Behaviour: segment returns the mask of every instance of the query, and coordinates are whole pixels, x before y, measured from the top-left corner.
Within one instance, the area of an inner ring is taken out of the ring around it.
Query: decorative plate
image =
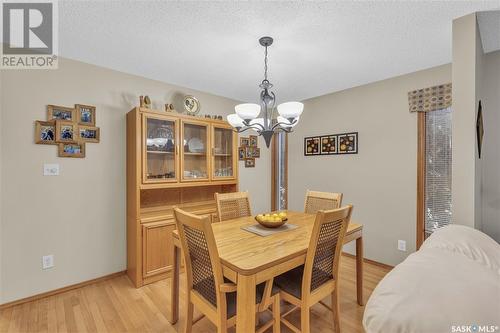
[[[188,142],[188,147],[190,152],[196,153],[200,153],[205,151],[204,143],[199,138],[195,137],[193,138],[191,138]]]
[[[184,108],[189,115],[195,115],[200,112],[201,107],[200,103],[194,96],[188,95],[184,97]]]

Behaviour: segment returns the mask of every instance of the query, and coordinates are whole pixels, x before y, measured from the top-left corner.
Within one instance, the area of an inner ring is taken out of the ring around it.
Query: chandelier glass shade
[[[299,102],[287,102],[280,104],[276,107],[276,97],[274,93],[271,89],[273,86],[267,78],[268,62],[268,48],[273,42],[272,37],[263,37],[259,39],[260,44],[265,47],[264,68],[264,79],[259,86],[261,88],[260,99],[260,104],[250,103],[244,103],[235,106],[235,113],[227,116],[227,120],[234,130],[240,133],[249,130],[253,130],[263,137],[268,148],[274,133],[281,131],[286,132],[291,132],[293,127],[297,124],[305,106]]]

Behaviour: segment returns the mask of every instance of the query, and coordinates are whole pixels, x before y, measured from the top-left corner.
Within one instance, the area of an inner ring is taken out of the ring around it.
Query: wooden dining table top
[[[242,229],[242,227],[253,225],[257,223],[253,216],[243,217],[225,221],[221,223],[213,223],[212,227],[219,254],[222,264],[241,274],[247,275],[252,274],[288,260],[292,258],[306,254],[309,244],[313,226],[316,215],[302,212],[288,211],[288,223],[299,226],[297,228],[277,233],[269,236],[263,237]],[[352,221],[347,228],[345,242],[352,240],[347,236],[353,233],[360,232],[363,226]],[[174,237],[178,238],[177,229],[173,233]]]

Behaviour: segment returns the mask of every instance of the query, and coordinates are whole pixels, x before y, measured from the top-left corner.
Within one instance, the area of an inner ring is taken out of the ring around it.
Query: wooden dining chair
[[[341,193],[334,193],[326,192],[312,191],[308,190],[306,193],[304,213],[314,214],[320,210],[329,210],[336,209],[341,207],[343,194]]]
[[[352,205],[338,209],[317,212],[314,226],[312,232],[306,258],[305,264],[295,268],[275,278],[274,283],[280,290],[280,297],[294,306],[281,316],[282,323],[297,333],[310,333],[310,308],[318,302],[333,312],[335,333],[340,333],[339,301],[338,296],[338,279],[339,261],[344,237],[352,212]],[[301,320],[300,329],[291,324],[285,317],[300,308],[301,312]],[[331,307],[320,300],[331,295]]]
[[[251,216],[251,210],[250,205],[249,196],[248,192],[235,192],[231,193],[215,193],[215,197],[217,209],[217,214],[219,222],[240,217]]]
[[[237,285],[223,278],[222,268],[209,216],[197,216],[174,207],[174,216],[180,239],[182,251],[184,255],[187,280],[187,300],[185,333],[192,332],[192,325],[206,316],[210,321],[216,325],[218,333],[226,333],[228,329],[236,324],[236,313]],[[256,292],[257,312],[268,311],[271,304],[273,319],[261,326],[257,331],[261,333],[273,325],[273,333],[280,333],[280,305],[278,288],[273,290],[272,280],[257,285]],[[201,317],[193,320],[194,305],[203,314]]]

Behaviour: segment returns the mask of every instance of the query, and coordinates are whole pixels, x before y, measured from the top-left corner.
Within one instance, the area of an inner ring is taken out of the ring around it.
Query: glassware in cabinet
[[[215,179],[223,178],[221,179],[231,179],[235,177],[234,170],[235,163],[234,146],[234,133],[232,129],[228,127],[213,125],[212,128],[212,177]]]
[[[209,164],[208,153],[209,135],[208,124],[200,122],[191,122],[182,121],[182,156],[181,158],[182,180],[188,181],[205,180],[209,180]]]
[[[144,128],[143,132],[144,138],[144,151],[143,180],[146,183],[161,182],[178,182],[176,150],[177,138],[177,121],[174,119],[150,116],[145,115],[143,119]]]

